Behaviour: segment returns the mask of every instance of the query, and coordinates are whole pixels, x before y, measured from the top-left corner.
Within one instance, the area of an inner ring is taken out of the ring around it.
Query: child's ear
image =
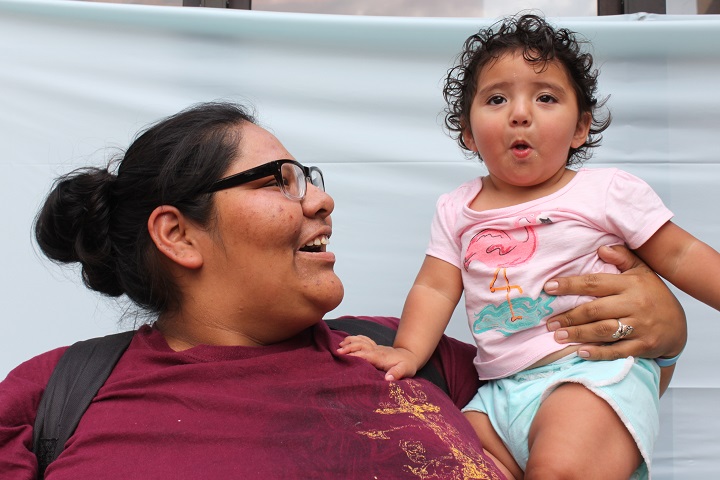
[[[476,153],[479,151],[475,143],[470,126],[465,126],[462,131],[462,138],[464,143],[468,149]]]
[[[165,205],[155,208],[148,219],[148,230],[151,238],[157,249],[169,259],[177,264],[186,268],[195,269],[202,267],[203,260],[195,234],[198,230],[194,224],[188,221],[176,207]]]
[[[588,137],[592,119],[591,113],[587,112],[581,114],[577,124],[571,145],[572,148],[578,148],[586,142]]]

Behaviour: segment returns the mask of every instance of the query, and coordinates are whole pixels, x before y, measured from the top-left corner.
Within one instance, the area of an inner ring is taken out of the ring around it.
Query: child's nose
[[[526,126],[530,124],[531,120],[530,108],[528,106],[525,102],[516,102],[513,107],[511,114],[511,123],[515,126]]]

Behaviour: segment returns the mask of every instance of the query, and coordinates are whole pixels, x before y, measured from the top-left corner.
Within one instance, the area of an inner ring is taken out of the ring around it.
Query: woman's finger
[[[612,247],[601,247],[598,251],[599,256],[606,262],[616,266],[622,273],[622,275],[598,273],[579,276],[555,278],[546,283],[544,288],[545,292],[554,295],[578,295],[600,297],[606,297],[621,294],[629,290],[634,290],[636,283],[657,282],[662,283],[654,272],[627,248],[623,246],[614,246]],[[592,321],[599,319],[597,318],[587,317]]]
[[[589,344],[581,346],[578,351],[578,355],[583,358],[590,360],[614,360],[631,356],[638,357],[647,350],[647,345],[640,339],[628,339],[610,344],[600,345],[593,345]]]
[[[604,247],[599,250],[600,257],[621,268],[630,268],[621,274],[598,274],[554,279],[547,284],[545,290],[552,295],[587,295],[600,297],[548,320],[547,328],[555,333],[555,339],[560,343],[587,343],[596,345],[588,349],[591,359],[604,359],[626,354],[648,358],[677,355],[684,347],[687,334],[686,321],[682,307],[663,281],[639,259],[623,247]],[[633,333],[608,345],[608,336],[617,331],[617,320],[634,328]]]
[[[559,337],[560,343],[610,343],[619,339],[612,336],[618,331],[618,320],[612,319],[610,320],[603,320],[586,325],[585,328],[573,327],[568,327],[556,332],[556,338]]]
[[[633,298],[623,298],[619,295],[615,294],[610,296],[598,298],[590,302],[585,303],[573,309],[556,316],[548,319],[548,330],[553,331],[563,328],[589,324],[592,325],[596,322],[614,319],[627,319],[643,307],[637,304]],[[593,341],[599,341],[603,339],[592,337]]]

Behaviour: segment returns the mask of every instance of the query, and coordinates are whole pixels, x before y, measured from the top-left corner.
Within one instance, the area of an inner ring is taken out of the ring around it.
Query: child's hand
[[[337,351],[342,354],[346,354],[359,357],[368,361],[377,368],[386,372],[385,379],[389,381],[398,380],[405,377],[413,377],[419,368],[417,357],[411,352],[405,349],[377,345],[373,340],[368,337],[360,335],[346,337],[340,344],[340,348]]]

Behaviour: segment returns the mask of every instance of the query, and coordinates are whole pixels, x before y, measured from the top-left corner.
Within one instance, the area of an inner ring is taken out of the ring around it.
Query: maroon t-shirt
[[[428,381],[408,379],[390,383],[366,361],[335,353],[344,335],[320,323],[297,337],[275,345],[263,347],[198,346],[181,352],[172,351],[157,329],[142,327],[86,412],[63,452],[45,473],[48,480],[116,479],[298,479],[503,478],[483,454],[480,442],[457,408],[469,401],[477,387],[472,346],[445,337],[433,359],[446,376],[452,400]],[[0,385],[0,470],[2,478],[35,479],[37,466],[32,448],[32,426],[40,397],[52,371],[64,349],[59,349],[40,355],[14,369]],[[380,323],[393,323],[385,318]]]

